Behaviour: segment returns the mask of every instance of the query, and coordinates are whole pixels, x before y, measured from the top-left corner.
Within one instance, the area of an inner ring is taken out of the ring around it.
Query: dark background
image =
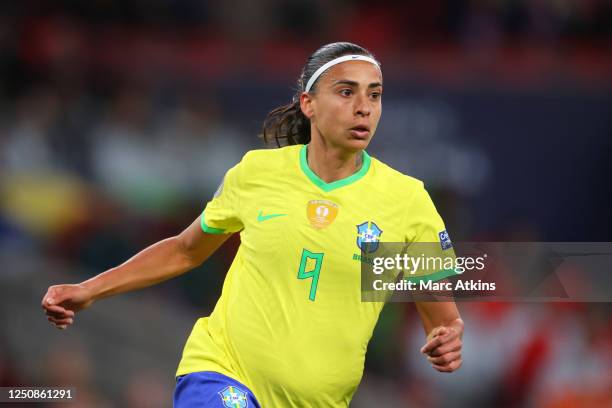
[[[606,0],[481,0],[409,2],[323,1],[283,1],[109,0],[44,2],[28,0],[0,5],[0,301],[6,316],[0,332],[0,385],[69,385],[78,387],[76,407],[169,407],[176,363],[194,320],[211,312],[238,241],[234,239],[202,267],[182,277],[147,290],[103,301],[79,316],[75,325],[63,333],[51,328],[38,306],[49,284],[81,281],[121,262],[149,244],[177,233],[199,215],[224,173],[249,149],[264,147],[257,135],[266,112],[290,101],[299,72],[308,55],[324,43],[347,40],[368,47],[382,63],[385,85],[381,123],[369,152],[399,170],[425,181],[454,241],[611,241],[610,188],[612,141],[612,1]],[[463,368],[452,376],[436,373],[417,352],[425,338],[412,304],[386,306],[371,344],[363,380],[352,406],[477,407],[497,406],[592,407],[612,405],[612,322],[609,304],[488,303],[459,305],[466,324]]]

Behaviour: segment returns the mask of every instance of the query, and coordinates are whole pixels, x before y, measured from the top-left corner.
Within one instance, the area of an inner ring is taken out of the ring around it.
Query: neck
[[[360,169],[362,165],[362,151],[352,152],[337,148],[333,148],[318,138],[313,138],[307,148],[307,158],[309,168],[320,178],[325,182],[329,183],[349,177]]]

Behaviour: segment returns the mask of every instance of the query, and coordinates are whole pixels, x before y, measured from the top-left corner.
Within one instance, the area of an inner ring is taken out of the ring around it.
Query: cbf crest
[[[221,397],[224,407],[231,408],[244,408],[248,407],[248,402],[247,397],[245,392],[236,387],[232,386],[228,386],[219,393]]]
[[[379,243],[380,237],[383,231],[372,221],[367,221],[357,225],[357,246],[365,253],[370,253],[376,251],[378,247]]]

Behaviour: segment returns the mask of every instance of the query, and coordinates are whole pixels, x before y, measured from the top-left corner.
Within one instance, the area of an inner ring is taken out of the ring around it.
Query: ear
[[[314,95],[310,94],[306,92],[302,92],[300,96],[300,107],[303,114],[309,119],[311,119],[314,115],[314,106],[315,101],[313,97]]]

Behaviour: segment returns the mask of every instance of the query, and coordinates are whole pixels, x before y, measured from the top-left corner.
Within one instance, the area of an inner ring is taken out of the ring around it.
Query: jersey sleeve
[[[204,232],[213,234],[230,233],[239,231],[244,228],[241,218],[240,209],[240,200],[243,183],[242,177],[244,164],[241,162],[235,166],[228,170],[213,197],[207,204],[201,216],[201,227]]]
[[[456,258],[452,243],[443,221],[437,210],[430,196],[421,184],[416,190],[405,214],[405,228],[406,234],[405,239],[408,244],[408,256],[426,258],[427,262],[422,263],[423,266],[406,277],[415,280],[427,279],[436,281],[456,274],[454,268]]]

